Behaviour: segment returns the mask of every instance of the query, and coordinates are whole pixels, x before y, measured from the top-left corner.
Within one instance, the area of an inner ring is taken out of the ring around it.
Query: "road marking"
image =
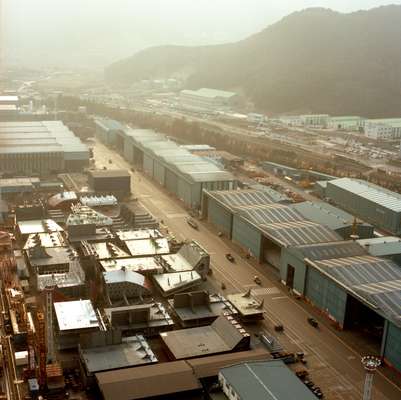
[[[289,298],[286,296],[280,296],[278,297],[272,297],[271,301],[272,300],[287,299]]]
[[[184,213],[169,213],[165,215],[167,216],[167,217],[172,219],[175,218],[183,218],[188,216],[188,214]]]
[[[281,294],[281,292],[278,288],[274,287],[270,287],[266,288],[258,288],[252,289],[252,293],[257,296],[264,295]]]

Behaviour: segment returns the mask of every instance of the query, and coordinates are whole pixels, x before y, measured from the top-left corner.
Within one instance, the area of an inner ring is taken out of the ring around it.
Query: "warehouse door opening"
[[[352,296],[348,294],[347,298],[346,311],[345,315],[344,328],[359,334],[370,343],[380,349],[381,342],[384,328],[384,318]]]
[[[116,149],[120,154],[122,154],[124,149],[124,137],[118,134],[117,134],[115,139],[115,143]]]
[[[295,269],[293,266],[289,265],[287,265],[287,273],[286,284],[289,288],[293,289],[294,283]]]
[[[208,215],[209,199],[207,195],[203,194],[202,196],[201,211],[201,218],[204,220],[208,220]]]
[[[143,163],[143,151],[134,146],[133,147],[133,162],[136,167],[140,169],[142,169]]]
[[[280,269],[281,250],[281,247],[270,240],[264,236],[262,236],[262,261],[270,264],[275,267],[275,268]]]

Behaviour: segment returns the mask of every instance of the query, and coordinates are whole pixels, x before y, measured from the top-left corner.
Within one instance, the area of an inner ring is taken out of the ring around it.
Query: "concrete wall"
[[[342,327],[344,323],[347,299],[347,293],[332,281],[323,276],[320,272],[313,268],[308,268],[306,276],[305,295],[314,305],[323,311],[332,319],[338,323]]]

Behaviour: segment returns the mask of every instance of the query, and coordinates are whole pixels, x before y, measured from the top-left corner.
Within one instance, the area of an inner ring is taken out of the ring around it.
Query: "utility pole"
[[[363,366],[366,372],[366,373],[363,396],[363,400],[370,400],[372,399],[372,395],[373,379],[374,375],[381,363],[381,359],[375,356],[364,356],[361,360]]]

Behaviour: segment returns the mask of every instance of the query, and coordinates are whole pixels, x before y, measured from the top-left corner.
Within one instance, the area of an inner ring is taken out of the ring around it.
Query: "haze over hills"
[[[400,115],[401,106],[401,6],[393,5],[346,14],[319,8],[309,9],[294,13],[262,31],[242,41],[230,44],[197,47],[165,46],[146,49],[129,58],[113,64],[106,69],[106,77],[110,82],[128,84],[144,79],[177,76],[185,77],[188,88],[209,87],[240,91],[252,100],[260,111],[271,113],[306,112],[326,112],[332,114],[356,114],[373,117]]]

